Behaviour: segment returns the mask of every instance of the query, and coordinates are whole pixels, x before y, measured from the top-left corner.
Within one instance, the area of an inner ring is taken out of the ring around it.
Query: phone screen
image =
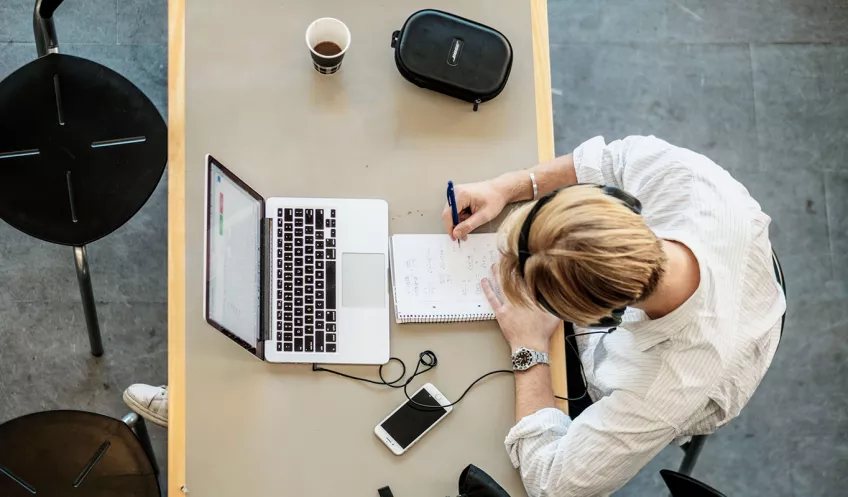
[[[380,425],[404,450],[430,427],[449,412],[443,408],[428,410],[420,409],[416,406],[412,406],[407,402]],[[439,405],[438,401],[431,396],[426,390],[422,389],[412,397],[415,402],[426,405]]]

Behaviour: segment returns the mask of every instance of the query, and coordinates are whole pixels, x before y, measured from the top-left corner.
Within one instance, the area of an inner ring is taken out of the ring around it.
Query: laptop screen
[[[260,279],[261,229],[264,205],[261,197],[210,156],[208,160],[207,265],[207,293],[206,297],[207,319],[211,324],[254,353],[260,332],[260,309],[261,287]]]

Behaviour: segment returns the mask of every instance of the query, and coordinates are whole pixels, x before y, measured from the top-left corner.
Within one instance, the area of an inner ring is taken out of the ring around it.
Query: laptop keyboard
[[[337,353],[336,242],[336,209],[294,208],[278,208],[275,227],[276,237],[275,279],[276,307],[275,331],[278,352]]]

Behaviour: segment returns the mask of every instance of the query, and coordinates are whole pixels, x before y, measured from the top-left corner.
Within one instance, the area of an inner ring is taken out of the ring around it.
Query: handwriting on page
[[[446,237],[421,240],[421,245],[407,244],[397,251],[401,264],[403,276],[401,280],[403,283],[398,290],[414,298],[430,302],[446,302],[479,301],[483,295],[480,280],[490,275],[490,267],[499,260],[499,253],[492,243],[464,243],[460,246]]]

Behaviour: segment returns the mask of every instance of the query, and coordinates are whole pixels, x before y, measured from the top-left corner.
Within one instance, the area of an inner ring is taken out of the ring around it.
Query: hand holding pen
[[[453,240],[465,240],[468,234],[498,216],[504,208],[507,202],[507,197],[497,186],[494,180],[458,185],[454,186],[452,182],[448,182],[448,201],[443,211],[442,215],[446,230]],[[451,191],[453,195],[453,201],[451,197]]]

